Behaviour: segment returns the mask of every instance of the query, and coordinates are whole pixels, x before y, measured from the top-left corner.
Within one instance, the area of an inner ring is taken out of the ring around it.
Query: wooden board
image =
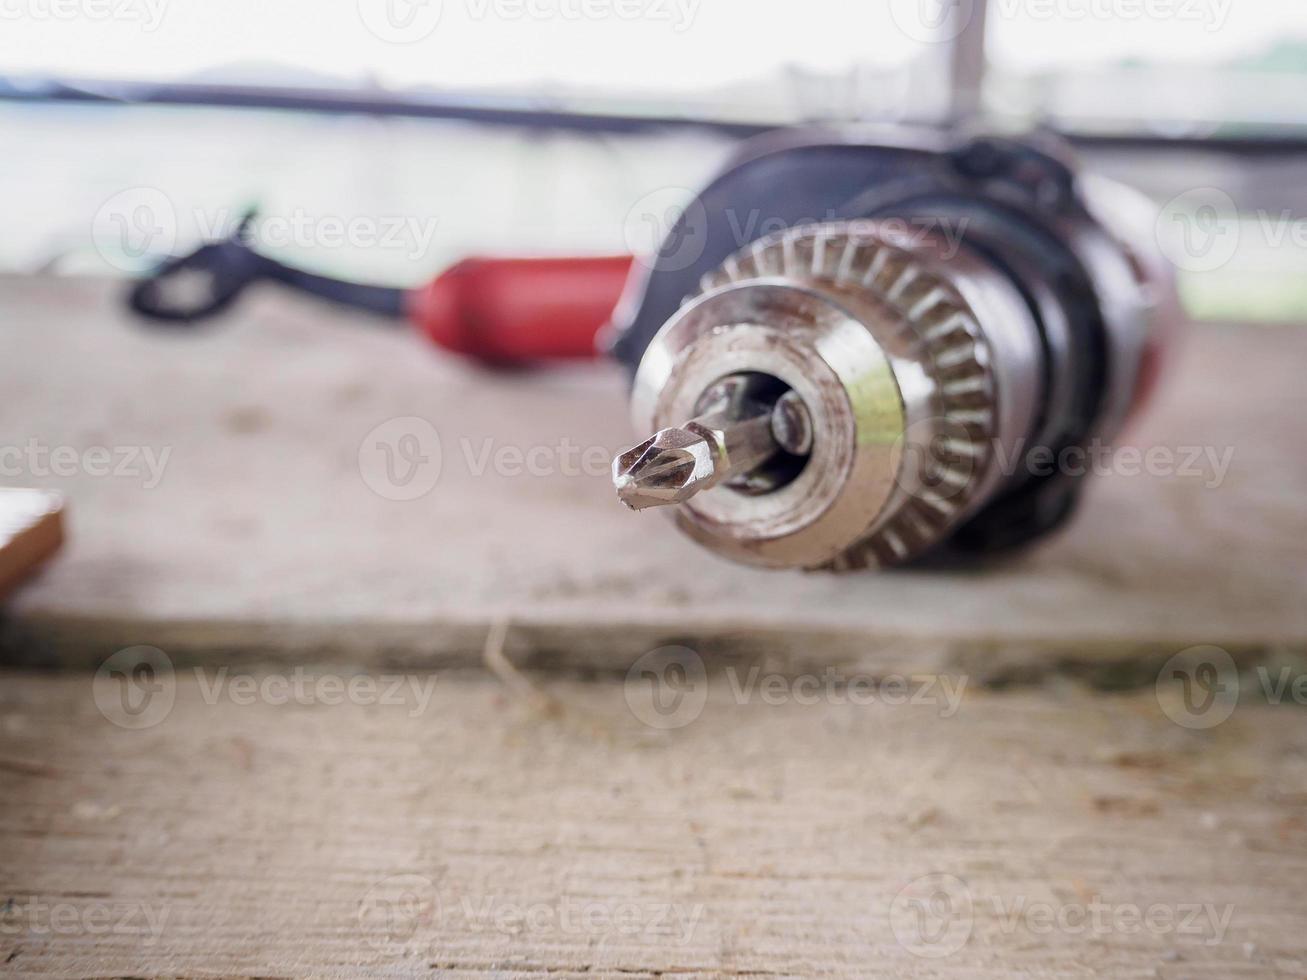
[[[56,494],[26,489],[0,487],[0,600],[14,587],[34,573],[39,566],[57,552],[62,542],[62,499]]]
[[[516,696],[492,678],[414,675],[392,704],[246,703],[247,683],[181,669],[155,702],[122,716],[114,687],[96,691],[89,675],[0,674],[0,972],[20,977],[1097,977],[1232,980],[1307,976],[1307,729],[1300,710],[1240,705],[1223,724],[1198,731],[1171,723],[1151,693],[1102,697],[1064,688],[996,694],[971,689],[949,715],[939,704],[805,704],[716,676],[683,726],[646,727],[641,683],[543,681],[533,697]]]
[[[1113,475],[1096,480],[1077,521],[1064,535],[996,567],[841,577],[755,571],[723,562],[676,535],[658,513],[630,514],[615,502],[606,473],[606,456],[630,439],[620,372],[605,364],[524,373],[487,371],[429,350],[409,333],[282,294],[260,293],[227,320],[192,336],[148,331],[121,314],[119,286],[88,280],[0,280],[6,339],[0,366],[0,446],[70,447],[79,462],[70,476],[24,474],[21,482],[63,491],[73,508],[68,551],[10,604],[0,648],[11,662],[91,664],[123,645],[148,642],[195,661],[317,656],[358,662],[442,665],[474,662],[491,623],[509,619],[518,656],[529,663],[619,670],[642,650],[679,638],[727,655],[764,654],[799,664],[831,656],[883,670],[955,667],[1004,679],[1055,669],[1156,662],[1192,643],[1219,643],[1247,663],[1307,649],[1307,500],[1300,420],[1307,411],[1307,333],[1293,329],[1194,330],[1154,411],[1132,437],[1133,447],[1167,447],[1181,464],[1192,448],[1233,455],[1224,478],[1203,458],[1181,476]],[[431,492],[415,500],[390,499],[370,488],[385,461],[376,448],[361,469],[359,448],[386,437],[397,454],[413,417],[427,421],[440,435],[442,466]],[[92,475],[83,454],[97,446],[110,448],[128,475]]]

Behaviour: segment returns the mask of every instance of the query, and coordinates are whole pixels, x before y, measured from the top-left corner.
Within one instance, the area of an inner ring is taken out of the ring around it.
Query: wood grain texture
[[[1307,649],[1307,503],[1307,459],[1301,445],[1307,332],[1286,329],[1194,330],[1158,403],[1129,445],[1234,453],[1223,481],[1200,459],[1192,476],[1111,475],[1095,480],[1071,529],[1035,549],[993,567],[839,576],[754,571],[719,560],[676,534],[658,513],[630,514],[615,502],[606,474],[606,455],[629,440],[621,376],[610,364],[521,373],[488,372],[430,350],[411,334],[283,294],[257,293],[232,317],[189,336],[149,332],[120,313],[119,287],[93,281],[4,279],[0,295],[9,323],[0,371],[0,446],[118,447],[169,454],[157,487],[138,459],[139,476],[24,476],[21,481],[66,492],[72,515],[67,553],[10,604],[0,647],[11,662],[88,664],[124,645],[146,642],[199,661],[327,656],[357,662],[444,665],[474,662],[490,623],[511,618],[520,656],[537,664],[607,667],[668,640],[689,639],[705,649],[811,660],[815,650],[879,669],[959,668],[1010,677],[1061,665],[1156,661],[1191,643],[1219,643],[1248,661]],[[440,433],[443,465],[434,490],[413,502],[384,499],[360,475],[359,448],[377,426],[405,416],[429,420]],[[520,471],[533,449],[539,475]]]
[[[1307,976],[1307,731],[1300,709],[1240,706],[1224,724],[1199,732],[1170,723],[1152,695],[1093,696],[1073,687],[997,694],[970,689],[953,715],[928,705],[840,704],[735,696],[728,680],[715,675],[700,713],[679,729],[655,730],[638,721],[622,683],[542,680],[537,700],[517,698],[483,674],[439,674],[426,702],[411,693],[395,704],[271,704],[180,670],[170,711],[145,730],[117,728],[97,707],[90,676],[3,673],[0,686],[0,973],[17,976],[322,977],[326,976],[1071,978],[1282,978]]]

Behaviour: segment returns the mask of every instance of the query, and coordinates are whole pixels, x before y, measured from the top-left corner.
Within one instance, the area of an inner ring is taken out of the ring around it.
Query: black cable
[[[131,309],[143,317],[160,324],[189,325],[216,316],[229,307],[249,285],[261,281],[273,281],[339,305],[362,310],[398,320],[404,316],[404,289],[335,279],[294,268],[256,252],[246,242],[247,232],[256,215],[249,212],[229,238],[202,246],[190,254],[165,261],[155,271],[134,284],[127,299]]]

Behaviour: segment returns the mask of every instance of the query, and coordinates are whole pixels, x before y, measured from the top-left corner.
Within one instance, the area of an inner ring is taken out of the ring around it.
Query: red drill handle
[[[627,256],[584,258],[467,258],[407,297],[407,315],[431,341],[444,348],[491,362],[516,362],[547,359],[596,357],[596,336],[609,321],[623,291],[634,258]]]

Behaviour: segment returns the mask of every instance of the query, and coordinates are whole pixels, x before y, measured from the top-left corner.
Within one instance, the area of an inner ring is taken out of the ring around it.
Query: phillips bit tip
[[[613,463],[613,481],[619,499],[633,510],[680,503],[717,482],[716,448],[706,436],[686,427],[675,427],[662,430],[647,440],[617,456]]]
[[[612,465],[613,482],[619,499],[633,510],[683,503],[698,493],[750,472],[772,457],[781,448],[773,432],[771,406],[749,405],[741,408],[723,403],[718,409],[676,427],[665,428],[647,440],[617,456]]]

